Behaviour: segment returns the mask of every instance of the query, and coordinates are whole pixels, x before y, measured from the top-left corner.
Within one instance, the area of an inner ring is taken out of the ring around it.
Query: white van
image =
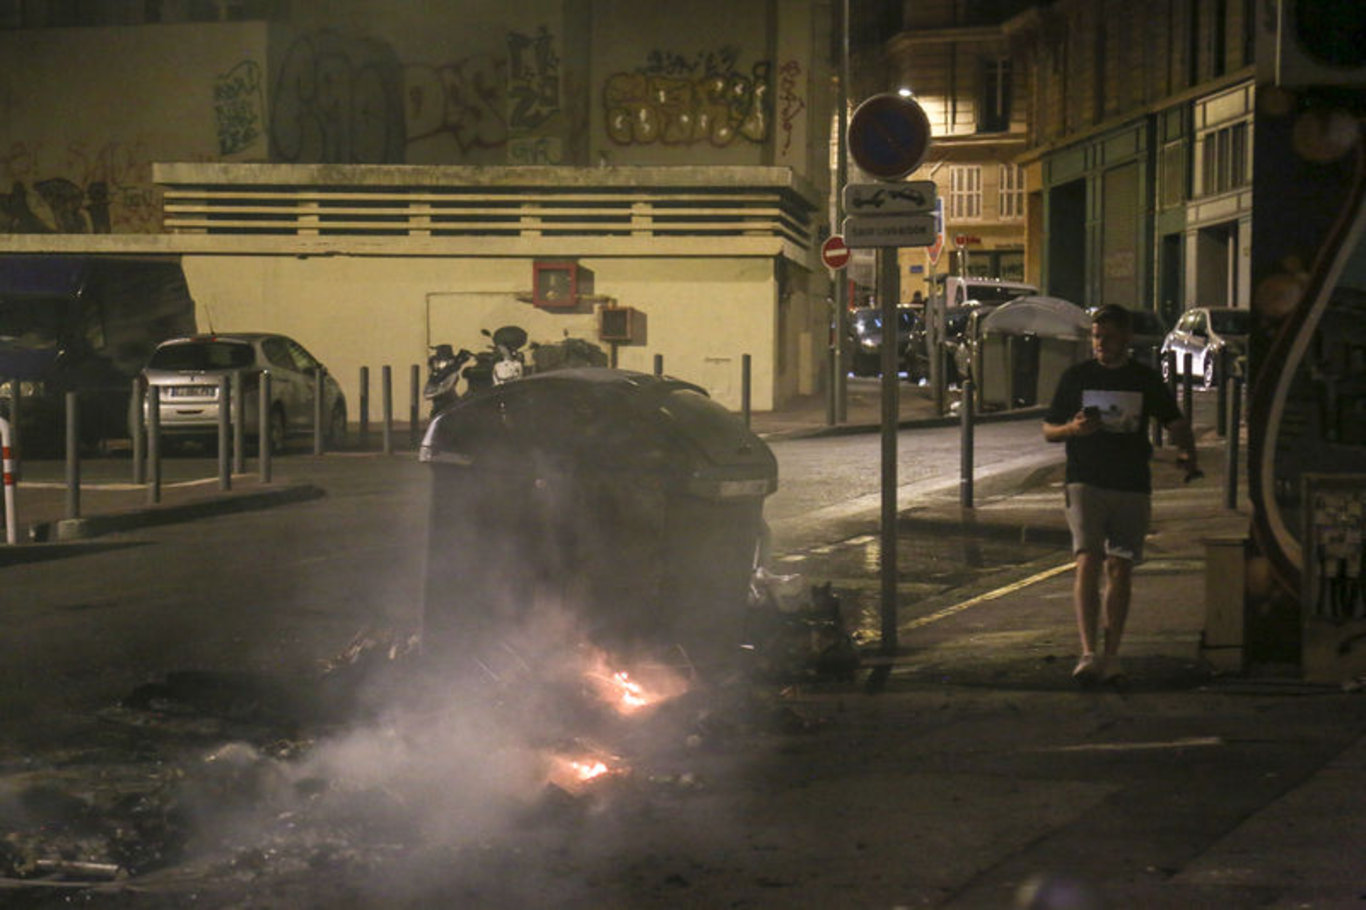
[[[937,275],[932,278],[934,288],[930,300],[942,299],[947,308],[963,306],[970,300],[988,306],[995,306],[1019,297],[1039,294],[1038,288],[1030,284],[999,279],[950,275]]]

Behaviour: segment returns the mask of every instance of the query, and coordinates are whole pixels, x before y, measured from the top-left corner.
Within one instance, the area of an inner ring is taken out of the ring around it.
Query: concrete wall
[[[264,86],[267,30],[261,23],[0,31],[0,192],[0,234],[157,232],[160,228],[160,202],[150,180],[153,160],[252,160],[266,157]]]
[[[396,410],[406,416],[409,366],[425,366],[427,346],[441,342],[477,350],[488,344],[478,331],[512,323],[525,328],[532,342],[553,342],[568,336],[597,340],[596,317],[590,309],[567,313],[539,309],[517,298],[529,287],[533,260],[465,258],[268,257],[186,256],[183,264],[194,298],[201,331],[279,331],[293,336],[330,367],[349,398],[352,420],[358,415],[358,368],[371,368],[372,415],[378,414],[380,368],[393,367]],[[752,408],[769,411],[784,384],[767,382],[776,365],[775,276],[772,260],[719,258],[581,259],[580,264],[594,270],[596,292],[640,311],[644,318],[639,344],[619,348],[618,366],[650,373],[656,353],[663,356],[665,372],[703,386],[722,404],[735,410],[741,406],[741,359],[750,353],[754,375]],[[813,336],[811,325],[791,327],[793,336]],[[796,388],[796,370],[786,382]]]

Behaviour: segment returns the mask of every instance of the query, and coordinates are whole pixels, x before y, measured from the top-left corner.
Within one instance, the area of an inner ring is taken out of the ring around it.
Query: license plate
[[[194,399],[199,400],[216,398],[218,390],[216,386],[204,385],[191,385],[189,386],[171,386],[166,389],[167,397],[173,399]]]

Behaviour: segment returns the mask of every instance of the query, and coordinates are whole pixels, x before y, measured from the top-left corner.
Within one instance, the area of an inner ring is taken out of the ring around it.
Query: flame
[[[585,676],[602,699],[623,715],[628,715],[683,693],[688,689],[687,682],[680,676],[664,667],[652,667],[648,684],[625,670],[617,670],[610,667],[605,655],[597,654]]]
[[[617,757],[593,753],[576,756],[553,754],[548,756],[547,782],[576,795],[593,782],[626,773],[626,768]]]

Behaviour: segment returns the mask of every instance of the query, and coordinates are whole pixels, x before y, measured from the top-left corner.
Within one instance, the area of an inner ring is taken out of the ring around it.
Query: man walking
[[[1151,492],[1149,420],[1155,418],[1167,427],[1184,463],[1187,481],[1199,476],[1193,434],[1172,393],[1155,370],[1128,357],[1133,327],[1128,309],[1112,304],[1100,307],[1093,316],[1091,334],[1094,359],[1070,366],[1062,375],[1043,423],[1045,440],[1066,443],[1065,503],[1076,561],[1073,595],[1082,655],[1072,674],[1080,683],[1111,682],[1123,676],[1118,654],[1129,609],[1133,566],[1140,561],[1150,518]],[[1104,620],[1104,648],[1097,650],[1102,605]],[[1099,585],[1102,568],[1106,579],[1103,594]]]

